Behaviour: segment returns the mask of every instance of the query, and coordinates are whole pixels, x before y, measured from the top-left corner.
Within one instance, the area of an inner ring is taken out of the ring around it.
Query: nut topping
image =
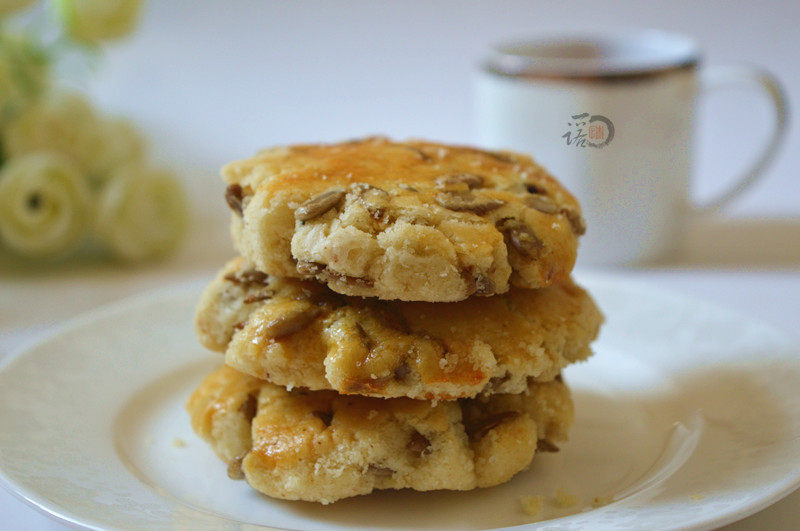
[[[546,195],[548,191],[544,188],[538,185],[531,183],[526,183],[525,186],[528,193],[533,194],[537,194]]]
[[[488,387],[496,391],[504,384],[511,379],[511,375],[508,371],[502,376],[494,377],[490,379]]]
[[[298,261],[296,267],[297,271],[302,275],[307,275],[312,276],[320,273],[325,267],[325,265],[314,262],[302,261]]]
[[[524,201],[527,206],[545,214],[553,214],[559,211],[559,208],[553,200],[546,196],[537,194],[526,197]]]
[[[254,302],[259,302],[270,299],[274,296],[274,292],[268,290],[260,292],[251,294],[244,298],[242,302],[245,304],[256,303]]]
[[[329,190],[318,195],[306,201],[297,208],[294,214],[296,219],[300,221],[306,221],[317,218],[336,206],[344,199],[346,192],[342,190]]]
[[[363,327],[360,323],[356,323],[356,329],[358,333],[362,343],[367,351],[371,351],[374,347],[374,342],[370,336]]]
[[[241,404],[239,410],[245,417],[248,423],[251,422],[256,415],[257,411],[258,403],[258,398],[257,394],[253,393],[247,396],[247,400]]]
[[[474,279],[475,283],[475,294],[485,296],[489,295],[494,294],[496,288],[494,283],[490,278],[485,276],[481,274],[477,274]]]
[[[499,226],[500,230],[506,234],[508,243],[520,254],[526,257],[533,258],[537,256],[541,250],[543,245],[541,241],[532,230],[532,229],[520,221],[508,218],[502,221]]]
[[[417,459],[431,452],[430,441],[423,435],[419,432],[415,430],[412,434],[410,439],[406,446],[406,447]]]
[[[489,156],[493,158],[498,161],[510,164],[516,164],[517,160],[512,156],[508,154],[499,152],[491,151],[484,152]]]
[[[484,178],[479,175],[467,173],[462,173],[458,174],[452,174],[440,177],[435,180],[437,188],[447,188],[456,185],[465,185],[470,189],[479,188],[483,186],[484,182]]]
[[[377,477],[383,478],[387,478],[392,476],[394,472],[389,468],[377,465],[371,464],[368,468],[369,471]]]
[[[505,201],[491,198],[480,198],[469,192],[439,192],[436,197],[436,202],[443,207],[455,211],[468,211],[476,214],[481,215],[501,207]]]
[[[494,294],[496,289],[494,282],[489,278],[472,266],[469,266],[461,271],[461,276],[465,283],[467,296],[475,294],[483,296]]]
[[[330,426],[332,422],[333,415],[333,411],[320,411],[312,411],[312,414],[321,420],[326,427]]]
[[[407,363],[404,361],[394,369],[394,379],[401,382],[405,381],[408,376],[410,375],[411,371]]]
[[[539,439],[537,442],[537,452],[543,452],[554,453],[560,451],[559,447],[547,439]]]
[[[411,151],[412,151],[422,160],[427,162],[433,159],[426,153],[420,149],[412,146],[402,144],[398,146]]]
[[[482,439],[487,433],[506,421],[511,420],[519,416],[521,414],[516,411],[506,411],[489,417],[482,421],[474,430],[471,437],[475,440]]]
[[[586,222],[581,214],[574,210],[565,208],[561,210],[561,213],[566,216],[569,222],[574,233],[579,236],[585,234],[586,230]]]
[[[389,204],[389,193],[382,189],[365,183],[359,183],[352,186],[352,189],[359,194],[359,199],[374,220],[381,221],[385,217]]]
[[[231,210],[241,216],[243,215],[243,188],[238,184],[231,184],[226,188],[225,197],[226,201]]]
[[[372,287],[373,283],[371,279],[366,278],[349,276],[332,270],[325,265],[313,262],[303,261],[298,261],[296,267],[297,271],[302,275],[312,276],[316,276],[321,280],[325,282],[336,281],[343,282],[357,286]]]
[[[246,285],[256,284],[261,285],[269,285],[269,275],[253,269],[248,269],[250,270],[239,271],[225,275],[224,279],[235,284]]]
[[[227,474],[230,479],[236,480],[240,480],[245,478],[242,468],[243,456],[239,456],[231,460],[228,466],[227,470]]]
[[[307,326],[315,319],[319,312],[318,308],[302,309],[298,308],[277,317],[259,326],[257,332],[259,336],[274,338],[278,338],[298,332]]]
[[[465,147],[460,148],[464,151],[473,153],[489,157],[497,161],[506,163],[511,164],[515,164],[517,161],[508,154],[499,152],[486,150],[477,148]]]
[[[371,279],[346,275],[332,270],[326,266],[319,274],[321,279],[325,281],[337,281],[346,283],[355,286],[372,287],[374,283]]]
[[[382,377],[373,379],[354,380],[350,381],[345,385],[346,393],[361,394],[369,394],[382,392],[390,379],[389,377]]]

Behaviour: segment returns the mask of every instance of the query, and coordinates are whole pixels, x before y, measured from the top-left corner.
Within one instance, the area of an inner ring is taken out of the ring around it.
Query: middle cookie
[[[450,400],[484,394],[525,392],[529,381],[551,381],[568,364],[591,356],[590,343],[597,336],[603,317],[590,295],[571,281],[539,290],[513,288],[505,294],[487,298],[473,298],[453,303],[400,302],[344,296],[314,282],[272,277],[256,271],[240,257],[230,261],[207,288],[196,311],[196,328],[201,343],[209,349],[226,352],[226,364],[240,371],[288,388],[302,387],[314,390],[333,389],[340,393],[384,397]]]

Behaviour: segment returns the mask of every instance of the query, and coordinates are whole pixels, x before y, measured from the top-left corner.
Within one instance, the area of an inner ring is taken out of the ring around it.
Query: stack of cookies
[[[379,489],[464,490],[501,484],[529,466],[536,452],[557,451],[573,421],[573,404],[560,372],[567,365],[587,358],[603,318],[590,296],[570,279],[579,239],[585,227],[578,203],[555,179],[525,155],[422,142],[394,142],[380,137],[330,145],[301,145],[271,149],[224,167],[234,244],[241,255],[226,264],[204,293],[196,314],[197,333],[203,346],[225,353],[225,365],[207,377],[187,402],[193,428],[228,465],[228,474],[273,497],[327,503]]]

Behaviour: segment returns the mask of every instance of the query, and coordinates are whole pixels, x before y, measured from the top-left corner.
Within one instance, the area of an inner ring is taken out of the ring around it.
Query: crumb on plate
[[[520,503],[524,512],[531,516],[538,516],[542,509],[544,504],[544,497],[540,495],[533,495],[531,496],[522,496],[520,499]]]
[[[553,505],[559,508],[570,508],[576,506],[579,502],[579,498],[575,495],[568,492],[564,488],[559,488],[553,501]]]
[[[610,504],[613,500],[613,498],[609,496],[597,496],[593,498],[591,505],[594,508],[598,508]]]

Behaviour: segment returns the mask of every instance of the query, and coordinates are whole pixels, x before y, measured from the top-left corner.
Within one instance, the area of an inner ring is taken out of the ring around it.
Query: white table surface
[[[324,3],[194,0],[151,1],[138,37],[110,50],[88,88],[104,108],[135,117],[151,139],[153,158],[182,169],[196,209],[205,213],[186,248],[166,263],[139,268],[74,266],[63,272],[11,273],[0,268],[0,358],[34,343],[64,320],[99,305],[148,290],[211,274],[232,252],[224,226],[217,167],[271,143],[338,139],[379,132],[398,137],[419,136],[459,142],[471,142],[471,74],[490,43],[538,32],[574,32],[648,26],[690,34],[698,40],[710,62],[748,62],[761,64],[781,75],[791,102],[800,100],[800,64],[796,61],[798,2],[756,3],[701,0],[691,3],[573,0],[561,4],[530,1],[460,2],[456,0],[393,2],[337,0]],[[772,324],[800,339],[800,182],[795,169],[800,166],[800,128],[796,119],[788,132],[786,148],[768,176],[730,210],[740,218],[701,225],[691,234],[681,264],[623,270],[625,274],[674,290],[711,300]],[[756,148],[767,126],[762,104],[746,94],[710,100],[699,128],[698,168],[700,196],[721,188]],[[796,528],[800,518],[800,493],[796,492],[773,506],[730,527],[742,530]],[[0,529],[59,529],[64,528],[0,489]]]

